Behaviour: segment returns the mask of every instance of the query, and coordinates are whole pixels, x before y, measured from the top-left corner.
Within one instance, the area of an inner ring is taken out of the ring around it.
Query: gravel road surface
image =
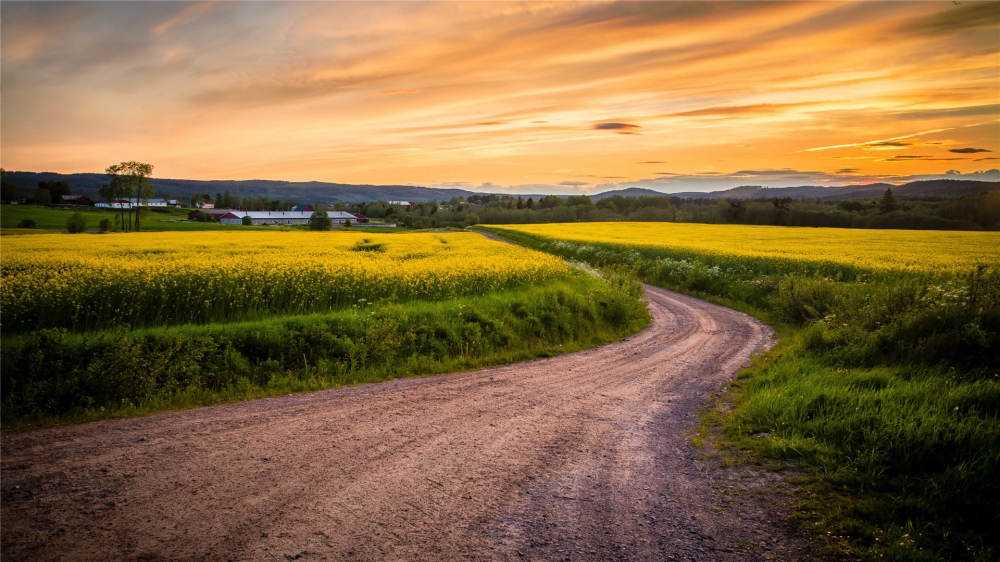
[[[713,465],[688,439],[707,396],[723,387],[755,350],[771,339],[770,329],[746,315],[653,287],[646,287],[653,321],[645,331],[625,340],[584,352],[466,373],[405,380],[3,436],[0,523],[3,560],[692,560],[809,559],[808,542],[781,518],[786,491],[777,477]]]

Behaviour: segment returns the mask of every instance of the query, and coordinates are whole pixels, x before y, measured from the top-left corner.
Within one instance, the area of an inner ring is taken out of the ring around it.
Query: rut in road
[[[718,472],[707,467],[686,437],[707,395],[725,385],[753,351],[770,340],[771,330],[747,315],[653,287],[646,287],[653,324],[634,337],[588,351],[467,373],[404,380],[5,436],[2,459],[2,545],[4,558],[42,560],[344,560],[563,559],[586,560],[748,560],[774,556],[803,559],[803,542],[757,500],[727,498],[720,490]]]

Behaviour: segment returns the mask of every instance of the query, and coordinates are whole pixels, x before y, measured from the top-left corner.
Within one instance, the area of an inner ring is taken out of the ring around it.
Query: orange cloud
[[[552,171],[570,169],[575,176],[637,183],[650,179],[647,164],[668,161],[678,181],[717,176],[722,181],[840,181],[841,159],[852,160],[851,179],[885,176],[885,164],[869,150],[896,149],[928,158],[894,158],[894,175],[938,174],[962,146],[1000,152],[1000,106],[996,97],[1000,25],[996,4],[903,2],[883,3],[460,3],[221,3],[206,4],[121,2],[117,3],[0,3],[0,77],[4,85],[0,131],[4,168],[69,172],[103,170],[110,162],[137,158],[155,163],[159,176],[222,179],[261,177],[365,183],[430,183],[457,177],[476,185],[558,186],[566,177]],[[946,165],[969,176],[983,166],[969,157]],[[763,178],[737,170],[769,170]],[[810,170],[798,175],[773,170]]]
[[[420,89],[393,89],[391,90],[385,90],[381,91],[378,95],[388,95],[411,94],[418,94],[424,91]]]

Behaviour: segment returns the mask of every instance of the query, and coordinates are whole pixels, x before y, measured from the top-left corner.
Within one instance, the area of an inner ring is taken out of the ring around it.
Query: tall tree
[[[130,202],[127,207],[123,204],[121,211],[121,222],[123,230],[129,231],[133,229],[137,232],[140,228],[140,220],[142,215],[140,207],[143,203],[148,203],[149,198],[154,194],[155,189],[150,180],[152,173],[153,165],[136,161],[127,161],[107,167],[106,173],[109,177],[109,192],[114,194],[114,199]]]
[[[62,195],[72,195],[69,180],[51,180],[46,182],[39,182],[38,187],[40,189],[47,189],[50,194],[52,204],[56,204],[61,203]]]
[[[7,201],[17,202],[19,197],[19,193],[16,185],[6,182],[5,179],[6,171],[2,168],[0,168],[0,199]]]
[[[879,214],[882,215],[890,213],[898,209],[898,206],[890,188],[887,189],[883,196],[878,203]]]

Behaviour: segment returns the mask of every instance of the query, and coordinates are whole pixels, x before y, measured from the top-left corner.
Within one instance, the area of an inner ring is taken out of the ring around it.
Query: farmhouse
[[[201,200],[196,203],[196,206],[201,209],[213,209],[215,204],[211,201],[205,200]]]
[[[314,212],[315,208],[310,204],[303,205],[297,205],[292,208],[291,211],[296,212]]]
[[[279,211],[241,211],[231,210],[217,219],[224,224],[242,224],[243,216],[249,216],[253,225],[303,225],[308,224],[313,212]],[[334,226],[342,226],[348,220],[354,223],[369,222],[366,216],[338,211],[328,211],[327,214]]]
[[[81,205],[92,206],[96,203],[91,199],[83,195],[61,195],[59,203],[61,205]]]
[[[199,214],[203,213],[209,216],[213,222],[218,222],[221,217],[231,212],[237,212],[229,209],[206,209],[204,210],[194,210],[188,213],[188,220],[195,220]]]

